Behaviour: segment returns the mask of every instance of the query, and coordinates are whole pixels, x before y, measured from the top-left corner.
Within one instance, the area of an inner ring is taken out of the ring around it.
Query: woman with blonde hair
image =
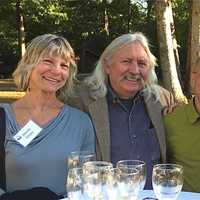
[[[59,195],[64,195],[66,192],[65,185],[67,173],[66,159],[70,152],[75,151],[86,150],[94,152],[94,134],[93,127],[89,118],[86,114],[79,110],[66,105],[57,98],[58,93],[64,91],[67,96],[73,93],[73,83],[77,69],[74,52],[72,48],[66,39],[62,37],[50,34],[45,34],[37,37],[31,41],[27,48],[26,52],[19,63],[13,75],[17,86],[22,90],[26,91],[25,96],[11,104],[5,104],[1,105],[5,109],[6,115],[6,121],[7,129],[5,138],[6,188],[8,192],[12,192],[16,190],[24,190],[37,187],[44,187]]]

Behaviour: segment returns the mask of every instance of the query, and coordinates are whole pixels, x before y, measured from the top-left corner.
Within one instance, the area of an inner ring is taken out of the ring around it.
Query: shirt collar
[[[122,100],[113,90],[110,85],[108,85],[107,90],[108,90],[107,95],[109,101],[113,103],[118,103],[122,101]],[[141,99],[142,97],[143,99],[143,92],[142,90],[140,91],[132,98],[129,99],[134,102],[135,102]]]

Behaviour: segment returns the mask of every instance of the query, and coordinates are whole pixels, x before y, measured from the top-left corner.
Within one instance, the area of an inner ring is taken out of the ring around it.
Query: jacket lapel
[[[151,98],[144,98],[144,99],[146,103],[147,111],[152,122],[155,128],[155,130],[158,140],[160,147],[161,153],[161,157],[163,162],[166,162],[166,143],[165,132],[162,119],[162,115],[161,110],[162,112],[162,107],[160,103]]]
[[[110,161],[110,134],[109,119],[108,108],[106,100],[106,98],[99,98],[88,105],[89,112],[93,121],[94,126],[95,126],[97,141],[97,158],[99,153],[101,154],[101,159],[106,161]],[[98,146],[99,144],[99,148]]]

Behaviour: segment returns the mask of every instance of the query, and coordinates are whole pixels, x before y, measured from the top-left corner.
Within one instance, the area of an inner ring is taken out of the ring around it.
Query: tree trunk
[[[16,15],[17,19],[18,33],[18,42],[20,50],[20,56],[22,57],[25,52],[25,35],[24,20],[23,14],[22,10],[23,11],[21,3],[22,3],[21,0],[17,0],[16,5]]]
[[[186,102],[186,98],[183,94],[181,86],[179,81],[177,72],[176,67],[175,57],[174,54],[171,27],[171,17],[170,8],[171,4],[170,0],[158,0],[160,1],[156,1],[155,5],[157,22],[157,33],[159,44],[160,57],[160,61],[163,78],[163,86],[170,91],[178,102]]]
[[[172,2],[168,1],[169,5],[167,8],[170,16],[170,23],[172,38],[173,47],[174,55],[176,66],[176,68],[178,76],[181,86],[183,86],[182,81],[180,67],[180,63],[178,49],[178,44],[176,38],[175,31],[175,27],[174,22],[172,8],[171,3]]]
[[[185,87],[188,95],[192,93],[191,88],[191,74],[193,69],[194,69],[197,58],[198,57],[200,56],[200,1],[195,0],[191,0],[189,1],[190,5],[190,18],[189,27],[188,40],[187,45],[188,43],[187,53],[187,57],[186,76]]]

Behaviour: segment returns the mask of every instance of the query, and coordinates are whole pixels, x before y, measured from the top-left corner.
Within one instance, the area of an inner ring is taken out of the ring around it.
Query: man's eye
[[[147,63],[143,62],[139,62],[138,65],[143,68],[143,67],[147,67]]]
[[[122,63],[131,63],[131,60],[123,60]]]

